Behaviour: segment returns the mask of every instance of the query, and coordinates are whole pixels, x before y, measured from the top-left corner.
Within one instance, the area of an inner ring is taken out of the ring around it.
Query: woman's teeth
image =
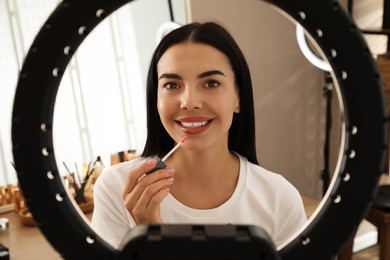
[[[205,121],[202,121],[204,122],[181,122],[181,125],[185,127],[192,128],[196,128],[204,126],[209,122]]]

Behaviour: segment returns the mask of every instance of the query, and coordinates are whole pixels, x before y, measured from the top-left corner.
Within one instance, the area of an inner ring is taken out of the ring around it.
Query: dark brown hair
[[[213,22],[206,22],[204,23],[190,23],[170,32],[161,41],[154,52],[151,61],[147,77],[147,139],[142,156],[150,156],[158,154],[164,154],[174,147],[174,142],[163,126],[158,113],[157,104],[157,88],[158,84],[157,65],[160,59],[167,49],[176,44],[182,43],[187,41],[206,44],[216,48],[227,56],[233,69],[240,102],[240,113],[234,113],[232,124],[229,130],[228,143],[229,150],[236,152],[247,158],[251,162],[258,164],[256,153],[255,132],[255,123],[252,85],[250,73],[245,57],[236,42],[231,35],[225,28],[218,24]]]

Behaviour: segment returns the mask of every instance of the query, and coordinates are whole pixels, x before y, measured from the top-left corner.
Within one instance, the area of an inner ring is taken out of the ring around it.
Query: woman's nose
[[[201,93],[195,88],[190,87],[186,87],[181,96],[181,103],[180,108],[183,109],[191,110],[196,109],[200,109],[202,106],[202,100]]]

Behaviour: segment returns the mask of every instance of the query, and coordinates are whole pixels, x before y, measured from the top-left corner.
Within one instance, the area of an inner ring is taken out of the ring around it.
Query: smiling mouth
[[[204,126],[208,124],[211,120],[207,120],[209,121],[193,122],[180,122],[179,120],[179,124],[185,127],[190,128],[199,128]]]

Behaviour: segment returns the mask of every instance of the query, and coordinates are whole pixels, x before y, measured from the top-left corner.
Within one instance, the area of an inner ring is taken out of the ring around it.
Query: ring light
[[[267,0],[271,4],[281,9],[286,15],[300,24],[313,37],[328,59],[333,71],[332,76],[338,86],[341,102],[344,108],[345,127],[342,132],[344,137],[339,158],[339,166],[332,184],[322,202],[322,206],[298,235],[278,251],[283,259],[328,259],[335,257],[347,240],[351,238],[372,203],[385,160],[387,138],[385,101],[380,78],[376,65],[362,36],[352,20],[336,0]],[[49,17],[37,35],[27,55],[20,73],[15,96],[12,119],[12,136],[14,160],[20,185],[28,205],[39,227],[51,244],[64,258],[91,259],[113,259],[118,252],[107,244],[83,219],[67,194],[59,175],[55,159],[52,135],[53,112],[55,100],[62,75],[73,54],[88,34],[108,15],[131,1],[127,0],[63,0]]]
[[[179,23],[173,22],[165,22],[167,23],[163,23],[158,29],[156,35],[156,44],[158,45],[162,38],[171,31],[180,27],[181,26]]]
[[[296,36],[298,44],[303,54],[313,65],[322,70],[326,71],[330,71],[331,69],[330,65],[326,62],[317,57],[311,50],[306,41],[304,30],[299,24],[297,24],[296,29]]]

